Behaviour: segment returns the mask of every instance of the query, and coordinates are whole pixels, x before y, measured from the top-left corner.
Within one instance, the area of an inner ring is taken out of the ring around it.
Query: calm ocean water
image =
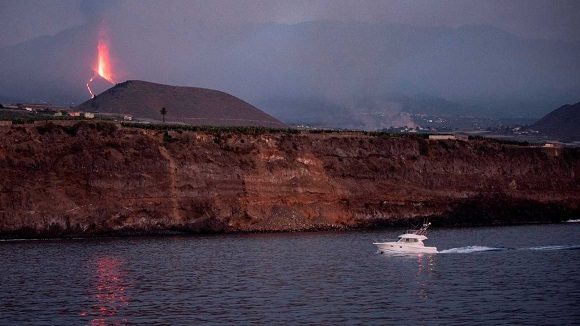
[[[580,222],[554,225],[478,228],[432,229],[426,244],[437,246],[442,254],[407,257],[380,255],[372,244],[373,241],[395,238],[403,230],[395,229],[376,231],[313,233],[97,239],[30,241],[0,241],[0,325],[92,324],[96,325],[141,324],[295,324],[300,323],[334,325],[339,324],[385,325],[436,324],[580,324]]]

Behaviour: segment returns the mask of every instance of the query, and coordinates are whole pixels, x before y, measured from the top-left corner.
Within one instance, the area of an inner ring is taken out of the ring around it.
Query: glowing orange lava
[[[86,86],[92,98],[96,97],[95,95],[90,87],[90,85],[98,75],[102,78],[112,84],[116,83],[114,80],[111,65],[111,59],[109,51],[109,44],[108,44],[105,30],[102,25],[99,30],[97,49],[97,62],[95,67],[93,67],[94,75],[87,81]]]
[[[97,71],[98,75],[110,82],[110,83],[115,84],[112,75],[110,61],[109,48],[107,44],[104,40],[100,39],[97,46],[98,52],[98,60]]]

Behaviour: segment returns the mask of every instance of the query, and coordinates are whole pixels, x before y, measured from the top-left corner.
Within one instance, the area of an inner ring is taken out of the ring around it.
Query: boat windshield
[[[412,243],[417,242],[418,242],[418,239],[414,238],[399,238],[401,239],[397,242],[405,242],[409,243],[414,242]]]

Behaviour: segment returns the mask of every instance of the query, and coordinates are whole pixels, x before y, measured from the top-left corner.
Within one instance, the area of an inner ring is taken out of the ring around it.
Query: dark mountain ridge
[[[549,113],[533,125],[532,128],[538,130],[547,135],[564,140],[580,140],[580,102],[577,103],[564,105],[557,109]]]
[[[135,117],[161,121],[160,109],[165,107],[167,111],[166,120],[172,122],[179,122],[197,125],[240,126],[286,127],[284,124],[248,103],[232,95],[216,90],[192,87],[172,86],[137,80],[131,80],[118,84],[93,98],[81,104],[77,108],[83,111],[92,111],[104,113],[130,114]]]

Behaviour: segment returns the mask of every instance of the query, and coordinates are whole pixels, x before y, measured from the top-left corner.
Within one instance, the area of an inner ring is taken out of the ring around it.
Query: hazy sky
[[[431,26],[492,25],[517,35],[532,38],[542,38],[573,41],[580,40],[580,1],[574,0],[390,0],[249,0],[176,0],[172,1],[130,0],[109,1],[99,0],[0,0],[0,47],[17,43],[45,34],[55,34],[70,27],[83,24],[89,19],[98,15],[120,15],[150,17],[153,24],[160,21],[192,22],[214,24],[262,23],[267,22],[290,23],[318,20],[352,21],[381,23],[398,23],[422,26]]]
[[[462,109],[466,114],[528,116],[538,117],[560,105],[580,100],[580,0],[394,0],[390,1],[356,0],[90,0],[0,0],[0,101],[44,101],[60,103],[79,103],[89,96],[85,84],[92,75],[96,59],[97,31],[105,27],[115,82],[136,79],[167,84],[219,89],[240,97],[268,112],[283,117],[302,117],[321,108],[354,112],[396,112],[400,110],[422,110],[430,106]]]

